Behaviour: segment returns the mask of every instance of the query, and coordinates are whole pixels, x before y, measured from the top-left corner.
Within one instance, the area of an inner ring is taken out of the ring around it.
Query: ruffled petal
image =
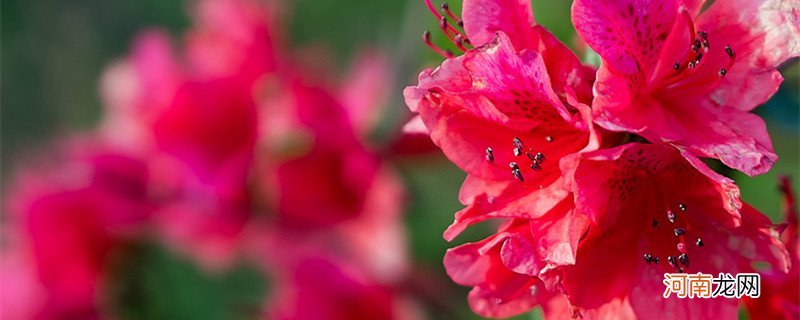
[[[494,0],[490,1],[474,0],[464,0],[462,14],[465,32],[473,45],[478,46],[491,42],[498,31],[504,32],[519,50],[526,48],[535,48],[537,38],[532,29],[535,22],[530,1],[524,0]]]
[[[682,318],[692,315],[736,315],[737,302],[729,299],[703,299],[701,304],[674,297],[663,300],[664,287],[662,281],[664,272],[684,271],[690,273],[702,272],[707,274],[753,272],[753,262],[765,262],[785,271],[788,257],[785,250],[775,237],[770,220],[750,207],[739,203],[737,189],[725,178],[712,179],[694,168],[697,164],[686,161],[677,150],[665,145],[628,144],[609,150],[603,150],[586,154],[575,172],[576,207],[598,221],[581,242],[577,252],[576,265],[564,267],[564,288],[574,306],[592,311],[605,306],[621,297],[628,300],[637,317],[664,316]],[[688,260],[668,264],[668,256],[677,257],[684,252]],[[600,294],[582,289],[588,287],[605,288]],[[659,257],[660,263],[651,262],[653,257]]]
[[[613,1],[591,0],[578,0],[573,3],[572,10],[572,18],[576,31],[614,70],[630,75],[638,73],[649,74],[656,66],[658,54],[672,27],[676,17],[678,5],[675,0],[653,0],[643,1],[623,0]]]
[[[727,60],[722,46],[729,45],[735,53],[735,64],[726,74],[725,79],[707,97],[704,103],[707,107],[729,107],[744,111],[748,111],[766,102],[777,90],[783,79],[775,69],[789,59],[800,56],[800,4],[795,1],[767,0],[751,1],[735,0],[731,1],[717,1],[701,14],[697,23],[698,29],[706,31],[714,42],[713,59]]]

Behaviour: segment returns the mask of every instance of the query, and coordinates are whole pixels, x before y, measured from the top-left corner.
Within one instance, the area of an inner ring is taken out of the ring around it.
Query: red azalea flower
[[[574,189],[577,208],[594,222],[579,245],[575,264],[561,268],[563,272],[562,286],[572,305],[585,315],[599,317],[614,315],[624,318],[645,318],[656,317],[685,318],[695,316],[734,318],[737,313],[737,300],[724,298],[686,300],[675,297],[663,298],[663,273],[683,272],[691,274],[701,272],[706,274],[755,272],[753,262],[765,261],[778,270],[787,270],[788,257],[784,248],[777,239],[769,219],[751,207],[738,201],[738,189],[731,180],[715,174],[699,163],[691,163],[671,146],[631,143],[616,148],[586,153],[581,156],[574,174]]]
[[[470,225],[491,218],[516,218],[499,230],[497,234],[478,243],[467,244],[450,250],[444,259],[448,274],[458,283],[474,287],[468,297],[474,311],[484,316],[499,317],[521,313],[558,295],[552,286],[557,279],[550,277],[547,271],[562,265],[574,263],[574,252],[588,220],[576,213],[562,176],[570,170],[571,163],[561,159],[580,150],[592,150],[598,146],[597,138],[591,129],[588,108],[580,102],[591,100],[592,69],[582,66],[571,52],[541,27],[534,26],[529,4],[519,3],[465,1],[463,26],[471,42],[479,47],[467,51],[460,57],[447,59],[438,69],[422,71],[417,87],[408,87],[404,93],[408,106],[418,113],[424,130],[452,162],[468,173],[460,194],[460,201],[469,206],[456,214],[455,222],[443,235],[449,241]]]
[[[478,46],[491,42],[498,31],[504,32],[516,49],[520,51],[526,49],[538,52],[542,57],[553,89],[560,97],[564,98],[567,91],[573,91],[579,101],[588,105],[592,99],[592,85],[595,75],[595,67],[582,65],[576,55],[545,28],[536,24],[530,1],[518,0],[464,0],[462,13],[464,30],[471,44]]]
[[[563,299],[553,285],[557,279],[547,272],[559,266],[576,263],[574,253],[588,223],[588,219],[575,211],[572,202],[568,199],[541,218],[533,219],[514,219],[501,226],[495,235],[476,243],[469,243],[448,250],[444,259],[444,264],[448,274],[456,282],[462,285],[474,287],[468,297],[471,308],[478,314],[488,317],[508,317],[525,312],[537,305],[548,304],[550,300]]]
[[[572,17],[578,33],[603,59],[595,87],[596,96],[592,106],[596,124],[611,130],[634,132],[654,142],[667,142],[687,151],[687,155],[720,159],[725,164],[752,176],[769,171],[776,158],[763,120],[749,111],[766,101],[777,89],[783,78],[775,69],[783,62],[800,54],[800,39],[798,35],[800,8],[796,2],[775,0],[744,1],[736,0],[716,1],[701,13],[702,1],[614,1],[578,0],[573,4]]]
[[[558,162],[564,156],[596,145],[581,114],[570,112],[551,87],[544,62],[539,54],[528,49],[518,54],[504,33],[500,32],[494,42],[469,51],[457,58],[447,60],[436,70],[424,70],[420,76],[419,85],[405,89],[406,102],[412,110],[418,112],[432,139],[443,151],[446,156],[470,175],[462,188],[461,201],[471,206],[456,215],[456,222],[444,236],[449,240],[468,225],[492,217],[521,217],[534,218],[542,215],[569,195],[560,182],[562,173]]]
[[[25,170],[19,177],[19,183],[11,199],[10,215],[4,216],[4,241],[2,279],[4,290],[2,307],[5,313],[7,304],[15,305],[9,309],[16,314],[49,318],[99,318],[103,316],[102,293],[106,288],[107,270],[111,255],[122,247],[127,239],[137,231],[148,218],[152,208],[146,198],[149,173],[144,163],[127,155],[103,150],[81,150],[74,148],[67,151],[65,159],[57,167],[42,171]],[[20,282],[28,287],[19,293],[5,291]]]
[[[798,247],[798,215],[796,197],[789,178],[785,176],[781,177],[780,186],[784,195],[785,223],[778,228],[784,228],[780,238],[788,250],[791,260],[791,268],[787,274],[778,269],[773,269],[761,271],[761,294],[759,298],[745,297],[744,301],[751,318],[759,317],[767,319],[797,319],[800,315],[800,251]]]

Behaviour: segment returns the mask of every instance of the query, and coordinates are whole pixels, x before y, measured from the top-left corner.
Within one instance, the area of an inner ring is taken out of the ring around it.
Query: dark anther
[[[545,156],[541,152],[537,152],[535,156],[535,160],[541,162],[543,162],[545,160]]]
[[[678,273],[683,273],[684,271],[684,269],[682,267],[678,267],[677,270]]]
[[[681,211],[685,211],[687,210],[687,206],[684,204],[679,204],[678,207]]]
[[[510,162],[509,165],[512,170],[512,174],[514,177],[522,182],[524,182],[524,178],[522,175],[520,170],[518,166],[515,162]]]
[[[493,162],[494,160],[493,151],[491,147],[487,147],[486,150],[486,160]]]
[[[718,75],[721,77],[725,76],[727,72],[726,69],[722,68],[720,68],[718,72]]]
[[[734,52],[729,45],[726,45],[725,48],[724,48],[729,57],[732,58],[734,57]]]
[[[646,253],[643,256],[643,257],[646,263],[650,263],[653,261],[653,257],[650,254]]]
[[[653,262],[656,264],[658,264],[660,260],[659,261],[659,257],[653,257]]]
[[[655,227],[657,227],[659,223],[658,221],[654,219],[652,222],[652,226]]]
[[[442,8],[440,9],[447,10],[449,9],[449,4],[445,2],[446,3],[442,3],[440,7]]]
[[[693,70],[695,66],[695,62],[691,61],[687,64],[688,69]]]
[[[686,233],[685,229],[683,228],[675,228],[674,231],[675,236],[680,236]]]
[[[710,48],[708,40],[703,40],[702,45],[705,48]]]
[[[548,142],[553,142],[554,140],[555,139],[551,136],[545,136],[545,140]]]
[[[703,242],[699,237],[696,242],[696,245],[699,247],[703,247],[704,243]]]
[[[518,156],[521,155],[521,151],[519,147],[513,149],[514,156]]]
[[[531,165],[531,169],[533,169],[535,171],[540,171],[541,169],[541,167],[539,163],[537,162],[533,162]]]
[[[684,253],[680,255],[679,254],[678,260],[679,258],[680,263],[687,267],[689,267],[689,260],[688,256]]]
[[[676,215],[670,210],[668,210],[667,213],[667,217],[670,223],[674,223],[675,221]]]
[[[679,70],[680,68],[680,63],[678,63],[676,62],[673,66],[674,70]]]
[[[699,38],[704,39],[708,38],[707,37],[707,33],[703,31],[699,31],[697,34]]]
[[[522,149],[523,147],[521,140],[517,137],[514,137],[513,139],[513,143],[517,148]]]
[[[676,257],[674,256],[668,256],[667,259],[668,263],[672,266],[675,267],[679,267],[677,266]]]

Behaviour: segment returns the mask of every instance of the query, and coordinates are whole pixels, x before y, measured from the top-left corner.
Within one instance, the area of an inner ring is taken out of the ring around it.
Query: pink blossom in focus
[[[687,156],[717,158],[728,166],[750,175],[758,175],[769,170],[777,158],[763,120],[749,111],[768,100],[777,90],[783,78],[776,69],[783,62],[800,55],[800,5],[795,1],[770,0],[748,1],[733,0],[715,1],[706,10],[701,10],[705,1],[656,0],[652,1],[614,1],[581,0],[573,2],[572,19],[578,33],[603,59],[594,88],[596,94],[592,106],[596,124],[611,130],[636,133],[653,142],[666,142],[686,151]]]

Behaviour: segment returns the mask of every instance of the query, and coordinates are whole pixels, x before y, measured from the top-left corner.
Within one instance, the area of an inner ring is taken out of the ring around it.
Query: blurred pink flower
[[[94,142],[76,140],[66,144],[62,154],[57,155],[58,164],[35,168],[26,168],[18,174],[16,188],[8,199],[10,204],[8,219],[3,227],[5,244],[3,251],[2,271],[3,295],[3,313],[9,310],[22,319],[32,315],[42,318],[99,318],[103,316],[104,291],[107,287],[108,271],[113,255],[119,252],[131,237],[140,232],[152,212],[152,204],[147,200],[149,173],[143,161],[98,145]]]
[[[196,26],[188,33],[184,59],[175,58],[168,37],[156,31],[143,33],[137,40],[128,59],[111,67],[104,78],[102,86],[108,110],[103,131],[108,140],[139,152],[149,158],[154,171],[160,206],[155,218],[169,244],[192,254],[209,266],[222,266],[233,257],[238,236],[251,213],[248,178],[251,173],[259,129],[256,94],[258,80],[277,69],[278,55],[275,46],[275,28],[273,19],[278,9],[273,3],[260,3],[252,1],[208,0],[196,3]]]
[[[330,250],[306,241],[295,241],[301,238],[280,230],[273,232],[260,232],[256,246],[256,257],[272,276],[274,290],[265,304],[265,316],[270,319],[419,319],[411,300],[401,292],[401,288],[395,283],[389,283],[376,278],[356,262],[347,259]]]
[[[744,301],[751,318],[760,317],[774,319],[796,319],[800,313],[800,254],[798,227],[799,227],[796,194],[793,189],[789,178],[783,175],[780,179],[780,187],[784,197],[784,216],[785,222],[777,227],[781,232],[781,239],[790,256],[791,266],[787,274],[776,268],[771,268],[767,270],[759,270],[761,277],[761,294],[759,298],[744,297]]]
[[[376,96],[370,92],[363,92],[367,97],[340,100],[327,85],[305,74],[274,79],[269,92],[261,103],[261,112],[266,115],[264,127],[269,129],[260,137],[268,149],[259,166],[257,178],[261,185],[260,198],[267,199],[274,213],[278,227],[314,238],[316,234],[335,238],[334,242],[340,244],[348,258],[356,260],[362,268],[385,280],[403,277],[408,263],[405,234],[402,219],[404,192],[399,179],[377,150],[366,144],[368,134],[374,126],[363,122],[358,130],[353,119],[368,119],[362,113],[373,114],[378,106],[377,102],[368,105],[363,102]],[[322,247],[332,247],[327,239],[316,244]],[[370,69],[384,69],[388,66],[371,64]],[[351,79],[351,83],[361,83]],[[367,77],[373,76],[362,72]]]
[[[596,97],[592,104],[596,123],[606,129],[636,133],[653,142],[667,142],[687,151],[684,155],[716,158],[731,167],[752,176],[768,171],[777,159],[763,120],[749,111],[763,103],[775,93],[783,79],[776,69],[781,63],[800,54],[800,6],[794,1],[769,0],[749,1],[736,0],[716,1],[702,12],[703,1],[614,1],[580,0],[573,3],[572,18],[578,33],[603,59],[595,87]]]

